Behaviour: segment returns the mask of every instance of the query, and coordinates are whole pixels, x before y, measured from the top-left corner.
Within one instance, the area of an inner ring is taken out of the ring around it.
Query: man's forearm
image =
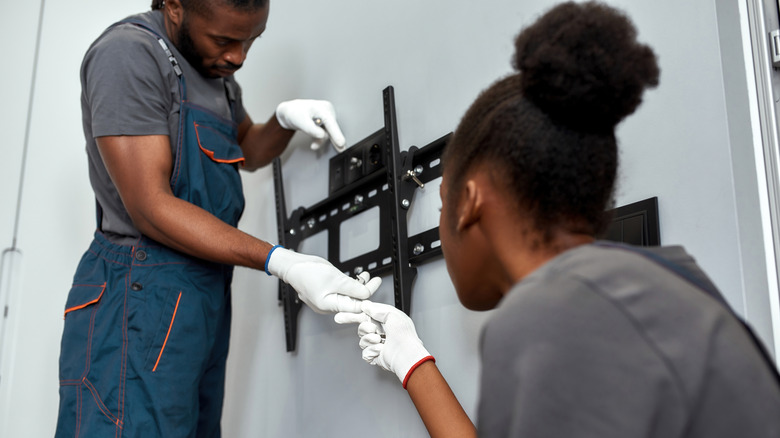
[[[245,158],[243,170],[252,171],[270,164],[273,159],[281,154],[286,148],[294,134],[295,131],[285,129],[280,126],[278,121],[274,115],[264,124],[253,124],[248,116],[239,128],[239,142]]]
[[[126,209],[136,228],[145,235],[165,245],[190,255],[212,261],[262,269],[271,245],[253,237],[227,224],[205,210],[174,196],[170,187],[170,177],[173,164],[168,136],[115,136],[98,138],[97,143],[102,158]]]
[[[168,194],[159,194],[143,208],[138,209],[132,216],[135,225],[143,234],[169,247],[192,256],[216,262],[253,268],[263,270],[266,257],[272,245],[225,223],[216,217],[199,207]]]

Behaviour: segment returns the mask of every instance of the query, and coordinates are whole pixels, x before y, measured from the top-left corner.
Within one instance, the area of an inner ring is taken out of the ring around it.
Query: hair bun
[[[608,6],[595,2],[583,3],[565,3],[555,7],[519,34],[515,41],[514,67],[521,73],[521,87],[524,95],[555,121],[579,130],[598,131],[612,130],[623,118],[634,112],[641,102],[644,89],[658,85],[659,69],[652,48],[636,42],[636,30],[630,20],[620,12]]]

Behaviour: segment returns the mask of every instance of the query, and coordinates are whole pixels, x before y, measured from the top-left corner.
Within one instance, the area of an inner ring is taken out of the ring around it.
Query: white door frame
[[[749,97],[751,101],[751,118],[753,126],[754,138],[753,146],[757,172],[761,219],[764,237],[767,273],[767,281],[774,342],[775,361],[780,367],[780,279],[777,274],[780,269],[780,261],[777,256],[780,252],[780,138],[778,134],[778,122],[773,93],[772,76],[780,73],[773,71],[770,47],[769,32],[764,4],[761,0],[747,0],[740,3],[740,14],[742,23],[745,63],[749,79],[754,77],[755,81],[748,80]],[[776,4],[773,13],[777,14]]]

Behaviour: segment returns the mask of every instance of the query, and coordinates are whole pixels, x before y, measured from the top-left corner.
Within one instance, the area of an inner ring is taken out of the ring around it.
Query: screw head
[[[358,194],[358,195],[355,196],[354,201],[355,204],[362,204],[364,200],[364,198],[363,196]]]
[[[410,201],[407,199],[403,199],[401,203],[402,207],[406,209],[408,209],[410,206]]]
[[[417,243],[413,249],[414,256],[415,255],[419,255],[424,251],[424,247],[421,243]]]
[[[310,228],[313,228],[316,222],[314,218],[309,218],[307,222],[307,226]]]
[[[294,236],[296,233],[295,229],[290,229],[289,232],[289,234]]]
[[[354,269],[354,274],[357,275],[361,274],[363,272],[363,268],[359,266],[355,268]]]
[[[414,169],[414,171],[415,175],[419,176],[423,171],[424,170],[422,165],[417,165]]]

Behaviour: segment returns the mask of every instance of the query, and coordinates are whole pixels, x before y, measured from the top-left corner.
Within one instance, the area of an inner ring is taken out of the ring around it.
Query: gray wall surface
[[[662,70],[660,87],[646,94],[645,103],[619,129],[621,168],[618,206],[652,196],[659,196],[662,243],[683,245],[696,257],[738,312],[747,315],[769,346],[773,341],[766,299],[755,287],[765,273],[760,236],[750,225],[757,215],[756,172],[749,168],[752,139],[741,43],[728,44],[740,28],[740,17],[727,2],[706,0],[649,2],[624,0],[607,2],[625,9],[637,24],[640,39],[655,48]],[[244,68],[237,75],[248,111],[255,121],[266,120],[280,101],[295,98],[331,99],[350,145],[383,126],[381,89],[394,85],[401,147],[422,146],[454,129],[469,103],[490,83],[511,71],[512,36],[556,2],[550,0],[461,2],[399,0],[395,2],[273,0],[267,32],[253,46]],[[128,14],[148,9],[149,1],[49,0],[46,4],[19,240],[24,254],[19,302],[8,318],[15,335],[10,364],[4,363],[0,392],[0,436],[51,436],[57,416],[57,361],[65,297],[78,259],[90,240],[94,225],[93,198],[89,186],[80,119],[78,68],[85,49],[106,26]],[[426,436],[425,430],[406,394],[393,375],[361,361],[355,327],[336,326],[331,317],[304,309],[300,315],[297,353],[285,353],[283,316],[277,300],[277,281],[261,272],[238,268],[234,284],[234,318],[223,427],[225,437]],[[412,297],[412,316],[422,339],[471,417],[476,420],[479,330],[488,314],[466,311],[459,304],[441,259],[421,267]],[[15,68],[2,70],[0,109],[7,136],[2,146],[0,201],[0,245],[9,246],[19,173],[18,165],[29,89],[38,2],[3,2],[0,38],[12,53]],[[306,138],[299,134],[283,157],[288,208],[312,205],[327,196],[327,161],[334,151],[311,152]],[[276,236],[272,172],[269,168],[243,175],[248,202],[240,228],[274,243]],[[435,183],[421,193],[410,217],[412,229],[436,226],[439,202]],[[374,300],[392,303],[392,285],[388,277]],[[304,250],[324,255],[324,239],[304,241]],[[362,237],[373,234],[369,223]]]

